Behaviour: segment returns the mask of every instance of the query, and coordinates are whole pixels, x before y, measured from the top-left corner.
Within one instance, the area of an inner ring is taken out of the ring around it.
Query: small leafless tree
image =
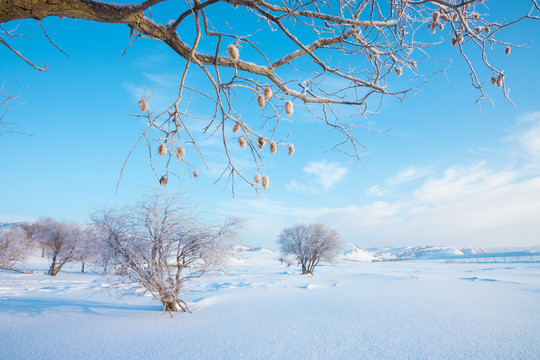
[[[332,261],[338,254],[341,247],[341,242],[339,234],[334,230],[328,228],[321,224],[318,223],[309,225],[297,225],[283,230],[279,236],[278,241],[282,255],[294,255],[301,265],[303,274],[309,274],[313,275],[314,269],[321,261]]]
[[[503,60],[492,61],[493,51],[508,55],[522,46],[517,38],[504,38],[504,31],[523,21],[538,20],[540,9],[537,0],[510,2],[506,0],[356,0],[285,1],[275,0],[140,0],[133,4],[93,0],[53,0],[42,1],[13,0],[0,2],[0,44],[37,70],[49,71],[48,66],[38,66],[15,48],[18,20],[35,19],[49,41],[62,52],[45,31],[46,17],[83,19],[101,23],[120,24],[129,27],[129,40],[123,55],[132,47],[146,44],[146,39],[159,40],[183,60],[183,70],[176,97],[169,105],[159,108],[152,104],[151,94],[146,93],[139,101],[140,112],[135,115],[145,120],[146,124],[128,157],[140,143],[148,147],[151,167],[159,184],[166,185],[170,175],[177,175],[187,167],[194,178],[198,176],[193,159],[199,157],[208,168],[199,143],[203,137],[216,136],[223,145],[223,166],[221,176],[234,181],[239,178],[257,189],[268,188],[269,178],[265,171],[265,160],[279,149],[292,155],[296,149],[291,136],[293,119],[299,112],[328,124],[329,132],[339,134],[335,148],[356,157],[362,156],[364,150],[355,133],[357,129],[372,131],[363,116],[378,111],[382,98],[392,97],[401,100],[411,96],[435,73],[446,70],[436,57],[437,47],[454,48],[451,58],[462,58],[469,70],[471,82],[478,95],[477,101],[490,100],[490,91],[500,91],[508,98]],[[489,6],[493,2],[506,3],[519,13],[512,19],[496,18]],[[237,165],[248,158],[255,166],[255,174],[248,173]],[[260,111],[259,119],[243,115],[249,106]],[[235,154],[232,148],[238,145],[246,151],[242,155]],[[154,163],[156,154],[167,160]],[[199,80],[207,79],[206,86]],[[524,32],[523,41],[529,40]]]
[[[29,244],[27,240],[25,231],[20,226],[13,226],[8,229],[4,229],[0,230],[0,269],[22,272],[15,268],[15,264],[25,259],[29,251]]]
[[[75,260],[75,256],[77,249],[78,243],[84,235],[84,230],[80,225],[63,222],[58,222],[51,219],[46,219],[37,224],[36,228],[41,230],[35,234],[35,237],[45,251],[45,253],[49,260],[50,266],[49,265],[48,275],[53,276],[57,275],[64,265]]]
[[[192,215],[176,196],[158,193],[154,193],[131,206],[116,210],[105,210],[94,214],[93,219],[98,236],[102,243],[103,255],[107,260],[111,283],[117,288],[121,288],[123,294],[131,294],[138,291],[149,293],[163,304],[164,311],[171,313],[180,310],[189,311],[187,304],[179,296],[186,282],[209,271],[218,269],[223,266],[231,251],[230,242],[236,235],[236,231],[241,222],[235,218],[228,218],[221,224],[213,225],[202,222]]]
[[[21,227],[25,232],[27,238],[32,247],[41,247],[41,257],[44,258],[45,256],[45,246],[42,240],[42,234],[44,233],[46,224],[54,222],[53,218],[43,218],[38,221],[31,223],[27,223],[21,224]]]
[[[85,272],[85,267],[87,264],[91,264],[99,262],[101,254],[99,241],[96,237],[92,227],[86,227],[84,230],[83,235],[80,239],[75,250],[74,256],[74,260],[81,263],[81,272]]]

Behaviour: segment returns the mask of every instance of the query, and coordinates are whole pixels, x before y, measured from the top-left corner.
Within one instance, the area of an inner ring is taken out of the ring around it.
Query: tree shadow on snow
[[[34,299],[13,298],[9,299],[0,299],[0,313],[15,313],[26,316],[37,316],[45,313],[50,314],[58,313],[63,315],[82,314],[88,314],[112,316],[125,316],[127,312],[144,312],[149,311],[155,313],[161,313],[162,307],[158,305],[120,304],[91,301],[83,301],[71,299]]]

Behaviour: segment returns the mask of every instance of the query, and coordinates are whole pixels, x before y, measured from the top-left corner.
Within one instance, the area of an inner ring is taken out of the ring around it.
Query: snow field
[[[540,262],[508,263],[447,263],[428,261],[415,261],[370,263],[342,260],[334,264],[316,267],[315,276],[300,275],[297,267],[281,265],[276,259],[278,254],[262,249],[236,252],[237,258],[224,274],[210,274],[191,283],[186,296],[194,313],[177,313],[173,319],[161,312],[161,306],[148,296],[116,298],[105,292],[99,275],[76,273],[80,269],[74,265],[54,278],[39,274],[25,275],[0,270],[0,359],[360,359],[540,359]]]

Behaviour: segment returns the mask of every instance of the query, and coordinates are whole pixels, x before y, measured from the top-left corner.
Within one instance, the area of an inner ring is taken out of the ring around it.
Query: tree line
[[[85,265],[90,264],[102,271],[111,287],[119,290],[121,295],[129,295],[141,290],[160,301],[164,310],[170,313],[181,310],[190,311],[180,295],[187,282],[208,272],[222,269],[231,255],[233,241],[237,239],[237,235],[243,224],[242,219],[229,216],[214,222],[201,219],[176,195],[154,193],[144,197],[132,205],[116,209],[105,209],[94,212],[91,217],[92,223],[84,225],[58,221],[48,218],[31,223],[18,224],[0,231],[0,269],[24,272],[15,266],[23,261],[31,254],[41,253],[41,257],[48,259],[49,267],[46,275],[56,276],[66,264],[76,262],[81,263],[81,272],[85,272]],[[278,240],[283,256],[294,256],[301,267],[303,274],[313,274],[315,267],[322,261],[331,261],[339,252],[341,241],[338,233],[321,224],[299,225],[283,230]]]

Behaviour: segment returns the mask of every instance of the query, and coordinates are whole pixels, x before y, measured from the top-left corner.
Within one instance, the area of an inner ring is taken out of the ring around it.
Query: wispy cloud
[[[328,163],[325,161],[316,161],[310,163],[302,169],[307,173],[315,176],[315,181],[319,184],[326,190],[331,188],[340,181],[347,173],[347,168],[341,167],[339,163]]]
[[[502,163],[478,160],[469,164],[454,164],[440,168],[433,166],[424,168],[411,166],[384,183],[390,188],[394,187],[402,192],[397,199],[385,198],[387,191],[376,184],[367,190],[366,194],[379,197],[374,201],[345,203],[331,207],[326,206],[314,207],[292,206],[286,202],[272,204],[272,212],[261,209],[264,215],[256,215],[265,222],[272,221],[283,226],[289,226],[297,222],[322,222],[338,230],[346,241],[363,246],[388,245],[428,245],[515,246],[534,245],[540,243],[540,167],[534,167],[535,159],[531,159],[528,154],[536,154],[537,131],[540,127],[540,117],[538,122],[531,122],[525,130],[516,131],[512,146],[516,153],[521,149],[521,156],[528,161]],[[316,175],[318,184],[331,186],[341,179],[346,172],[334,178],[330,175],[340,166],[321,162],[309,163],[304,171]],[[402,188],[408,188],[404,194]],[[413,179],[418,181],[410,184]]]
[[[366,195],[370,196],[379,197],[384,196],[389,191],[383,190],[377,185],[374,185],[366,190]]]
[[[409,167],[401,171],[395,176],[387,181],[388,185],[392,186],[412,181],[426,176],[432,171],[426,167],[421,169],[414,166],[409,166]]]

